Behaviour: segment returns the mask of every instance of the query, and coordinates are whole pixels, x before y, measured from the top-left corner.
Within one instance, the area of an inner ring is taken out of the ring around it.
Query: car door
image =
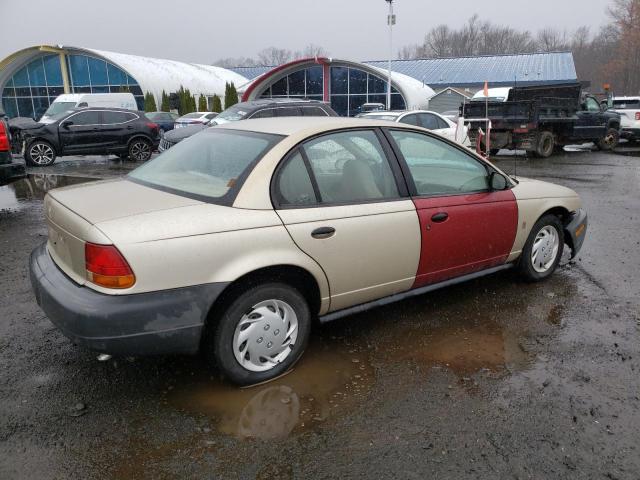
[[[104,137],[102,127],[102,113],[98,110],[88,110],[72,114],[64,120],[59,123],[58,131],[62,150],[64,154],[83,154],[96,153],[100,152],[104,142]]]
[[[297,246],[316,261],[327,275],[331,293],[331,312],[410,289],[414,282],[420,255],[420,236],[419,223],[414,204],[408,197],[398,164],[388,161],[388,146],[378,130],[370,129],[358,129],[329,133],[305,142],[293,151],[277,170],[273,186],[274,203],[276,210]]]
[[[600,105],[593,97],[586,97],[583,103],[583,109],[577,112],[577,119],[574,130],[574,137],[580,139],[597,139],[603,137],[606,131],[606,119],[602,112]]]
[[[139,118],[136,114],[128,112],[116,111],[103,111],[103,123],[104,147],[106,151],[122,150],[126,146],[131,135],[137,131],[133,122]]]
[[[416,288],[503,264],[512,250],[515,238],[518,220],[518,207],[512,190],[490,191],[489,178],[492,168],[471,154],[436,137],[413,131],[390,129],[387,133],[400,159],[420,221],[422,247],[420,262],[416,277]]]

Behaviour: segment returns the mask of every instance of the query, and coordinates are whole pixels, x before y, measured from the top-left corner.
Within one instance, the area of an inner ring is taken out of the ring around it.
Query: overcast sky
[[[262,48],[273,46],[295,50],[312,43],[323,46],[333,57],[355,60],[383,59],[387,57],[386,2],[379,0],[81,0],[0,0],[0,18],[2,22],[2,40],[0,44],[0,59],[21,48],[39,44],[63,44],[200,63],[211,63],[219,58],[244,56],[253,57]],[[457,28],[474,13],[498,23],[535,31],[546,26],[570,30],[585,24],[596,30],[607,21],[605,10],[610,0],[397,0],[395,6],[398,22],[394,32],[394,51],[407,44],[421,42],[426,31],[441,22]]]

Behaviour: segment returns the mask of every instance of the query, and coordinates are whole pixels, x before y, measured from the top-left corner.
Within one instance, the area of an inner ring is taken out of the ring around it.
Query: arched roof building
[[[353,116],[360,112],[360,107],[365,103],[380,103],[386,105],[387,79],[387,71],[377,67],[357,62],[322,57],[299,59],[273,68],[261,74],[241,87],[242,99],[246,101],[258,98],[299,97],[328,101],[338,114],[345,116]],[[391,108],[397,110],[426,108],[430,97],[436,94],[430,87],[419,81],[406,75],[392,71],[391,76],[392,91],[391,100]]]
[[[106,93],[127,90],[135,95],[139,109],[143,108],[143,97],[148,91],[154,95],[159,107],[162,91],[175,92],[182,86],[196,96],[211,97],[215,94],[224,95],[226,81],[239,85],[245,84],[248,80],[235,72],[219,67],[152,58],[70,46],[54,46],[43,45],[23,49],[0,61],[0,89],[3,109],[10,117],[21,116],[38,118],[57,96],[63,93]]]

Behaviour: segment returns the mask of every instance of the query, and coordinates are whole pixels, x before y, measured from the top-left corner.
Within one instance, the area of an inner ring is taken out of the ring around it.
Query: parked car
[[[640,141],[640,97],[614,97],[612,106],[609,111],[615,112],[620,115],[621,121],[621,137],[631,141]]]
[[[194,125],[166,134],[160,143],[159,150],[163,151],[208,127],[235,121],[248,119],[293,116],[337,116],[336,112],[326,103],[314,100],[279,98],[277,99],[262,99],[239,103],[228,108],[213,119],[206,125]]]
[[[488,147],[492,156],[502,148],[524,150],[545,159],[566,145],[593,142],[599,149],[610,150],[616,147],[619,140],[621,119],[619,114],[611,111],[604,111],[596,98],[583,92],[581,83],[563,83],[551,85],[541,85],[491,90],[505,90],[499,95],[489,92],[491,99],[487,102],[476,96],[464,108],[465,119],[484,119],[488,116],[492,123],[491,135]],[[469,134],[473,144],[479,139],[479,128],[485,129],[484,123],[471,123]]]
[[[137,104],[133,93],[83,93],[79,94],[64,94],[60,95],[56,98],[38,121],[40,123],[52,123],[58,115],[72,110],[76,108],[90,107],[115,108],[133,110],[137,110]]]
[[[466,145],[470,145],[467,135],[467,128],[464,126],[457,139],[458,125],[437,112],[418,110],[412,111],[395,111],[373,112],[362,114],[357,117],[362,118],[384,120],[413,125],[420,126],[436,133],[450,140],[459,142]]]
[[[174,129],[174,124],[178,117],[178,115],[172,112],[148,112],[144,115],[150,120],[158,125],[161,136],[166,132]]]
[[[69,339],[97,351],[122,355],[193,353],[202,348],[207,358],[232,381],[245,386],[281,376],[302,356],[314,318],[327,321],[515,266],[527,281],[544,281],[556,270],[566,242],[576,256],[586,235],[587,218],[577,194],[566,187],[520,178],[516,181],[472,151],[417,126],[363,119],[327,118],[276,118],[234,122],[208,129],[169,150],[123,178],[50,191],[43,204],[50,238],[30,255],[30,274],[36,299],[49,318]]]
[[[0,186],[5,185],[13,181],[26,177],[25,166],[14,162],[11,151],[11,137],[6,115],[5,115],[4,111],[0,110]]]
[[[219,115],[215,112],[194,112],[178,117],[175,121],[174,128],[181,128],[186,127],[192,125],[204,125],[208,123],[212,119]]]
[[[157,148],[159,141],[159,130],[158,125],[148,120],[143,112],[120,109],[100,108],[85,108],[60,113],[50,124],[38,124],[20,130],[20,140],[23,146],[25,162],[30,166],[45,166],[53,164],[58,156],[108,154],[115,154],[121,157],[129,157],[137,161],[145,161],[149,159],[153,150]]]

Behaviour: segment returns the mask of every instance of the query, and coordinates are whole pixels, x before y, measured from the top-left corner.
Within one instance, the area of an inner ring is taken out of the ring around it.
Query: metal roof
[[[469,87],[481,85],[487,80],[491,86],[512,86],[516,81],[520,84],[536,84],[555,83],[567,81],[576,81],[577,77],[572,52],[541,53],[428,59],[404,60],[393,60],[391,66],[393,71],[407,75],[432,87]],[[275,68],[271,66],[262,67],[236,67],[231,70],[251,80]],[[385,70],[387,66],[387,60],[361,62]]]
[[[406,60],[398,60],[392,61],[392,70],[403,73],[432,86],[451,87],[449,86],[463,87],[480,85],[487,81],[492,86],[508,85],[512,86],[516,81],[523,84],[528,83],[556,83],[564,81],[576,81],[577,77],[572,52],[554,52],[527,54],[491,56]],[[386,68],[387,61],[370,61],[365,63],[382,68]]]

